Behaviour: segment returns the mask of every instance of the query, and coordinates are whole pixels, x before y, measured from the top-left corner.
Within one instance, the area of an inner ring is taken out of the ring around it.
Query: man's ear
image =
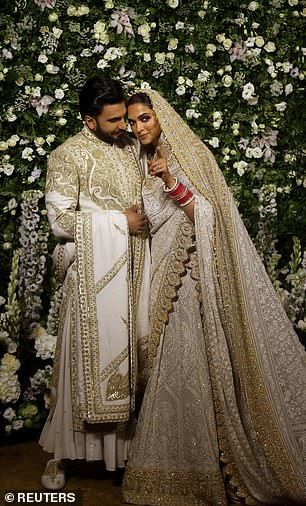
[[[97,123],[95,119],[93,117],[86,115],[84,119],[86,125],[91,131],[95,132],[97,127]]]

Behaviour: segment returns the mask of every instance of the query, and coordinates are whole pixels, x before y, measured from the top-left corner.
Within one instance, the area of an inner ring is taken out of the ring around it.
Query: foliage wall
[[[136,87],[154,87],[164,95],[213,151],[232,189],[241,213],[290,319],[301,337],[306,330],[305,309],[306,274],[305,237],[305,198],[306,174],[303,165],[302,126],[305,48],[301,45],[306,6],[302,0],[239,1],[153,0],[147,1],[103,0],[1,0],[0,90],[1,104],[0,179],[1,183],[0,262],[1,269],[0,326],[0,429],[7,436],[28,435],[41,427],[48,408],[52,360],[57,331],[60,289],[52,275],[50,256],[55,241],[50,237],[44,209],[43,194],[47,157],[51,150],[82,127],[77,107],[78,92],[87,78],[102,72],[123,82],[127,95]]]

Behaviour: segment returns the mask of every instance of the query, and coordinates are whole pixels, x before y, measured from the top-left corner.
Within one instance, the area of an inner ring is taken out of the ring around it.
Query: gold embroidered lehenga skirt
[[[196,197],[195,228],[179,210],[157,231],[152,240],[151,342],[148,349],[155,357],[130,454],[123,487],[124,500],[133,504],[226,505],[235,500],[244,504],[280,504],[284,505],[305,504],[306,491],[304,487],[302,453],[304,428],[303,413],[303,353],[260,262],[253,247],[243,231],[243,226],[237,217],[237,232],[244,258],[242,268],[246,276],[245,288],[251,298],[251,317],[257,337],[255,349],[242,340],[233,344],[228,334],[214,259],[213,239],[214,233],[214,214],[211,207],[204,199]],[[262,380],[250,374],[240,358],[241,347],[255,366],[260,368]],[[267,310],[256,314],[264,300]],[[255,404],[262,397],[264,402]]]

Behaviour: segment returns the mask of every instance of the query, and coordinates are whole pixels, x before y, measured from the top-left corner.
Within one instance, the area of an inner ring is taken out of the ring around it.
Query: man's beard
[[[113,144],[115,143],[120,145],[121,144],[126,144],[130,139],[129,135],[128,134],[125,130],[118,130],[113,133],[117,134],[119,135],[112,135],[104,131],[98,123],[94,132],[94,133],[99,139],[109,144]]]

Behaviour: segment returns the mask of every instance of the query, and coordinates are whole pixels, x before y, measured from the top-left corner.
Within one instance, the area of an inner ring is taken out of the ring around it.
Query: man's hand
[[[138,207],[137,205],[134,205],[124,211],[124,213],[127,217],[129,232],[132,234],[140,234],[146,230],[148,222],[147,218],[145,214],[141,214],[137,213]]]

